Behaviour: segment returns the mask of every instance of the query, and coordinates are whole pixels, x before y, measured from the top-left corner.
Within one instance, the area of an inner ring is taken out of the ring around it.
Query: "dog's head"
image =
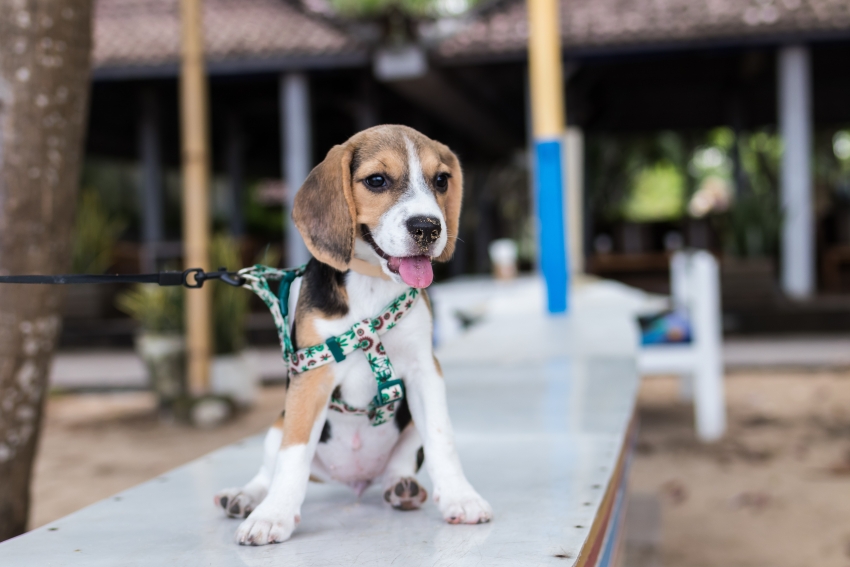
[[[315,167],[296,196],[292,217],[308,248],[316,259],[341,271],[347,270],[355,257],[380,266],[391,279],[415,287],[427,287],[433,279],[431,261],[446,261],[453,253],[457,236],[462,194],[462,174],[458,158],[445,146],[405,126],[385,125],[371,128],[357,134],[344,143],[331,149],[322,163]]]

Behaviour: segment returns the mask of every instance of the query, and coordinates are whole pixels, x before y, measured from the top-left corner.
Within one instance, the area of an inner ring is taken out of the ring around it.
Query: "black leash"
[[[149,274],[138,274],[130,275],[108,274],[101,275],[83,274],[53,275],[16,275],[0,276],[0,283],[19,284],[97,284],[120,283],[152,283],[161,286],[182,286],[192,289],[201,288],[206,280],[219,280],[236,287],[241,287],[245,282],[244,278],[240,277],[237,272],[230,272],[225,268],[221,268],[217,271],[207,272],[200,268],[191,268],[182,272],[176,271],[165,271]]]

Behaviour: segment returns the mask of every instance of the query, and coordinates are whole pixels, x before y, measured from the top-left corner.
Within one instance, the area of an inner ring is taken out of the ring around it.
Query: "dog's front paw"
[[[214,498],[215,505],[221,507],[229,517],[236,518],[247,518],[251,513],[262,501],[266,493],[255,490],[253,491],[246,488],[232,488],[230,489],[225,489],[216,494]]]
[[[451,524],[477,524],[489,522],[492,518],[492,509],[488,503],[470,486],[456,490],[449,490],[435,491],[434,499],[437,503],[445,521]]]
[[[242,545],[252,545],[257,546],[283,542],[289,539],[300,520],[300,514],[288,515],[267,513],[260,507],[248,516],[238,528],[236,536],[237,542]]]
[[[427,492],[414,478],[406,477],[397,480],[388,484],[384,492],[384,499],[394,508],[405,511],[418,509],[427,500]]]

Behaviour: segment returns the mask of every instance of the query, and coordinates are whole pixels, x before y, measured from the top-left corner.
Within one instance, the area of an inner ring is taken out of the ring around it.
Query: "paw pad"
[[[228,491],[224,491],[215,496],[215,502],[217,506],[221,507],[228,516],[234,518],[246,518],[252,512],[255,507],[255,501],[251,496],[242,492]]]
[[[417,481],[413,478],[402,478],[387,488],[384,493],[384,497],[385,501],[391,504],[393,508],[405,511],[418,509],[427,498],[427,491],[419,485]]]

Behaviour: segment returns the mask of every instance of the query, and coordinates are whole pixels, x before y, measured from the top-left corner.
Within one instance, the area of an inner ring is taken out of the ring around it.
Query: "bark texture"
[[[71,234],[83,149],[89,84],[92,0],[0,0],[0,274],[45,274],[66,272],[70,265]],[[24,532],[27,524],[32,466],[36,450],[48,370],[60,324],[61,289],[54,286],[1,285],[0,290],[0,541]]]

